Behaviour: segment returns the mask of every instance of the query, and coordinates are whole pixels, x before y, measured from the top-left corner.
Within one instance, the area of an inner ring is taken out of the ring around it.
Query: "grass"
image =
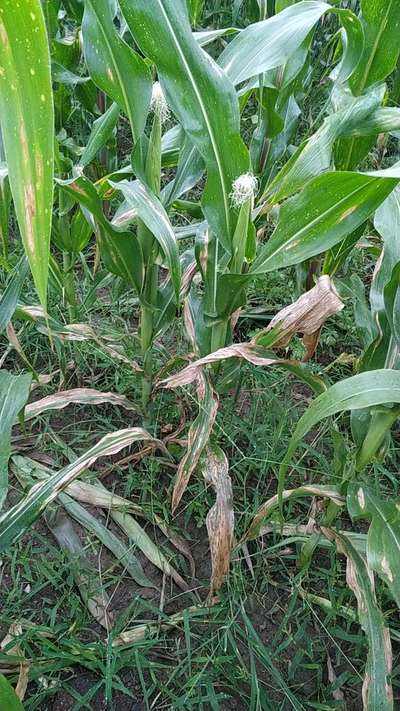
[[[99,583],[97,571],[101,568],[101,589],[107,592],[119,617],[115,630],[108,637],[94,622],[83,603],[73,578],[74,561],[60,552],[43,521],[2,559],[0,586],[3,592],[1,620],[4,633],[11,622],[22,622],[21,649],[32,662],[27,709],[87,709],[110,708],[155,709],[341,709],[333,693],[342,689],[357,707],[367,645],[358,626],[342,612],[355,605],[344,583],[344,564],[331,549],[318,549],[311,568],[300,572],[295,562],[301,543],[272,536],[248,545],[247,562],[241,549],[235,554],[231,574],[217,606],[200,617],[187,612],[179,628],[167,633],[162,630],[126,649],[112,649],[111,640],[121,629],[189,607],[195,601],[192,594],[180,594],[148,563],[146,573],[162,588],[160,593],[140,589],[90,535],[80,532],[86,555],[93,566],[94,585]],[[234,489],[237,536],[243,533],[259,505],[275,492],[275,473],[299,413],[304,409],[308,395],[284,371],[256,369],[247,365],[240,395],[232,408],[232,394],[223,396],[214,435],[227,452]],[[103,482],[118,493],[144,505],[168,521],[179,533],[190,536],[197,567],[196,592],[205,597],[210,571],[204,522],[214,495],[194,476],[177,519],[171,519],[168,502],[174,477],[157,456],[122,469],[117,464]],[[128,415],[116,409],[70,407],[65,413],[42,417],[39,427],[34,426],[32,446],[64,465],[66,446],[78,452],[110,428],[126,427]],[[77,367],[67,374],[69,387],[92,376],[98,389],[110,389],[134,396],[135,382],[127,368],[114,368],[112,361],[85,343],[68,344],[64,359],[74,358]],[[332,483],[332,442],[324,426],[301,448],[291,483],[313,481]],[[159,435],[167,425],[177,426],[182,410],[173,394],[162,392],[154,404],[155,432]],[[56,367],[56,353],[47,354],[43,363],[42,338],[29,324],[21,336],[25,350],[36,354],[35,367]],[[291,521],[308,522],[310,501],[305,499],[287,509]],[[306,598],[307,593],[330,599],[331,610],[320,609]],[[389,465],[376,467],[375,475],[382,481],[393,478]],[[148,531],[169,556],[172,550],[150,524]],[[400,631],[388,600],[382,600],[390,625]],[[102,319],[102,305],[98,301],[88,316],[91,322]],[[280,303],[284,296],[279,278],[270,298]],[[182,397],[189,416],[194,404],[189,390]],[[335,342],[343,315],[325,337]],[[395,692],[400,683],[399,659],[394,667]],[[327,665],[329,657],[336,675],[335,681],[328,680]],[[177,334],[171,333],[163,344],[164,349]],[[118,299],[114,304],[124,311],[124,302]],[[397,456],[394,450],[391,457],[394,471]],[[174,563],[186,567],[182,557]],[[12,498],[20,495],[14,488]]]
[[[83,479],[90,482],[98,477],[109,490],[142,507],[148,517],[139,520],[157,548],[191,585],[184,592],[145,557],[139,547],[121,534],[109,511],[89,506],[89,510],[111,532],[123,539],[155,587],[142,588],[94,536],[74,522],[84,556],[62,552],[43,515],[29,533],[3,556],[0,566],[0,642],[12,625],[20,625],[19,651],[29,662],[29,684],[24,703],[26,711],[125,709],[136,711],[192,709],[200,711],[359,711],[368,642],[358,623],[354,596],[346,584],[346,563],[327,540],[321,540],[309,561],[308,535],[303,529],[281,536],[277,511],[268,522],[274,530],[234,550],[230,571],[213,607],[199,606],[208,596],[211,565],[205,518],[215,502],[215,492],[201,476],[193,475],[176,516],[171,514],[171,498],[177,464],[186,449],[188,429],[199,409],[193,388],[156,391],[145,424],[169,449],[130,461],[124,453],[96,463]],[[211,437],[226,452],[233,489],[236,543],[241,539],[261,504],[276,493],[278,469],[296,423],[312,398],[309,389],[283,370],[240,365],[240,384],[220,393],[220,405]],[[126,365],[118,363],[95,342],[50,342],[33,322],[13,321],[23,349],[34,369],[41,374],[59,371],[50,384],[37,387],[37,398],[65,388],[88,387],[123,394],[135,403],[141,403],[141,379]],[[143,415],[107,405],[99,407],[69,406],[66,410],[45,415],[14,430],[13,449],[58,470],[110,431],[143,424]],[[131,360],[141,359],[138,331],[139,303],[122,281],[100,268],[94,275],[95,251],[90,245],[74,266],[74,285],[78,294],[77,322],[90,324],[98,335],[111,338]],[[350,376],[362,348],[347,287],[353,274],[359,275],[368,290],[377,256],[356,248],[340,272],[335,284],[344,295],[345,309],[326,323],[312,367],[315,374],[328,374],[335,381]],[[300,445],[288,479],[292,488],[304,484],[341,484],[345,467],[353,467],[354,453],[348,415],[317,426]],[[249,288],[248,303],[236,328],[235,339],[245,341],[304,290],[304,274],[291,268],[257,278]],[[330,36],[338,24],[332,16],[317,29],[311,59],[312,71],[298,99],[303,112],[292,144],[298,145],[321,125],[330,91],[327,78],[332,64]],[[376,595],[392,637],[394,708],[400,708],[400,621],[386,587],[378,586]],[[370,481],[386,497],[398,496],[399,433],[396,429],[384,464],[371,464]],[[177,318],[154,344],[154,369],[157,374],[173,356],[186,357],[189,349]],[[86,589],[106,600],[116,621],[112,630],[104,630],[92,617],[77,584],[77,574],[84,575]],[[286,521],[301,526],[322,520],[318,504],[308,497],[285,503]],[[77,94],[68,104],[68,134],[82,146],[86,143],[92,114],[82,110]],[[118,135],[107,146],[110,159],[118,153],[118,165],[127,163],[132,145],[127,119],[119,119]],[[196,577],[191,581],[189,563],[154,522],[157,517],[190,545],[196,566]],[[231,24],[231,2],[205,2],[205,26]],[[399,157],[397,142],[390,137],[386,155],[374,148],[362,165],[365,170],[391,164]],[[27,368],[4,334],[0,336],[4,367],[16,374]],[[63,296],[51,283],[49,313],[62,324],[71,321]],[[13,219],[10,263],[0,270],[0,292],[22,253]],[[249,145],[258,105],[253,97],[245,107],[240,130]],[[113,646],[120,633],[147,623],[146,635],[132,644]],[[0,670],[11,668],[10,681],[15,688],[19,667],[10,655],[10,646],[0,652]],[[259,18],[257,3],[243,3],[237,19],[238,26]],[[15,504],[24,493],[16,477],[12,478],[7,506]],[[367,524],[352,524],[346,514],[340,514],[340,527],[366,534]],[[30,277],[24,285],[23,299],[28,305],[38,301]],[[293,337],[288,353],[299,359],[305,353],[301,340]],[[186,196],[198,202],[205,184],[203,180]],[[88,170],[93,180],[106,170],[99,163]],[[188,216],[173,212],[173,224],[188,224]],[[265,225],[265,239],[272,233],[276,210]],[[224,38],[210,47],[211,56],[219,56]],[[166,629],[165,622],[178,613],[180,622]],[[193,240],[181,241],[181,251],[192,246]],[[162,177],[170,179],[175,169],[167,169]],[[62,255],[53,244],[54,252],[61,264]],[[67,144],[62,149],[76,161]]]

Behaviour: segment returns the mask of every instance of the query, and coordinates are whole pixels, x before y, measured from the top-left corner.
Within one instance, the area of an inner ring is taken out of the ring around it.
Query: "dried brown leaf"
[[[176,374],[169,377],[159,383],[157,387],[174,388],[180,386],[185,386],[198,379],[203,369],[206,365],[225,360],[232,357],[242,358],[255,365],[266,366],[287,362],[291,362],[265,357],[265,348],[251,343],[237,343],[218,350],[213,353],[194,362]]]
[[[92,340],[98,345],[100,349],[107,353],[117,360],[121,361],[138,373],[142,372],[142,369],[137,362],[129,359],[123,354],[113,345],[108,343],[96,333],[94,329],[90,325],[81,323],[71,324],[61,328],[50,330],[44,326],[39,327],[40,331],[57,338],[62,341],[83,341]]]
[[[335,487],[312,485],[305,485],[295,489],[285,490],[282,493],[282,499],[283,501],[300,496],[316,496],[331,499],[337,506],[343,506],[345,502],[344,498],[340,496],[339,492]],[[276,494],[268,500],[259,508],[242,540],[244,541],[251,540],[260,534],[260,528],[263,521],[279,504],[279,496]]]
[[[197,392],[197,399],[199,407],[199,413],[189,429],[187,450],[179,464],[175,482],[172,500],[172,511],[175,511],[186,489],[192,474],[198,464],[199,460],[204,448],[208,442],[215,420],[218,408],[218,396],[214,391],[208,379],[200,371]]]
[[[322,275],[314,287],[300,296],[296,301],[283,309],[272,319],[268,327],[267,331],[277,328],[279,332],[279,339],[273,347],[286,347],[295,333],[302,333],[304,337],[304,343],[306,347],[306,354],[304,360],[311,358],[317,346],[322,326],[329,317],[343,309],[344,305],[337,292],[332,281],[328,275]]]
[[[173,388],[187,385],[196,380],[204,367],[210,364],[234,357],[242,358],[255,365],[262,366],[279,365],[299,365],[296,361],[266,357],[266,350],[261,344],[261,337],[274,330],[277,336],[268,348],[285,347],[296,333],[302,333],[306,351],[304,360],[311,358],[317,346],[322,326],[327,319],[332,315],[343,309],[344,305],[337,293],[330,276],[324,275],[318,279],[317,284],[293,303],[280,311],[271,321],[268,327],[249,343],[237,343],[218,350],[192,363],[181,371],[159,382],[157,387]],[[185,326],[190,341],[194,343],[194,326],[188,305],[185,310]]]
[[[72,403],[86,405],[98,405],[108,403],[122,407],[129,410],[136,410],[136,406],[124,396],[109,392],[100,392],[91,388],[78,388],[65,391],[60,391],[32,403],[28,404],[25,408],[25,419],[27,420],[37,416],[46,411],[63,409]]]
[[[332,661],[328,653],[327,656],[327,663],[328,679],[331,684],[337,680],[337,677],[333,667]],[[338,688],[333,691],[332,695],[335,700],[340,701],[344,701],[345,699],[342,689]]]
[[[18,657],[22,660],[19,663],[19,675],[16,687],[15,688],[15,692],[19,699],[23,701],[26,691],[28,683],[30,663],[26,661],[24,655],[20,646],[16,640],[22,633],[22,626],[18,623],[13,623],[10,627],[6,635],[0,645],[0,649],[5,651],[6,654]]]
[[[207,452],[202,469],[206,482],[212,485],[216,494],[216,502],[207,515],[206,523],[209,539],[212,564],[212,573],[210,587],[210,595],[219,590],[229,569],[231,554],[233,546],[234,519],[232,485],[228,470],[228,461],[223,451],[217,447],[210,447]]]

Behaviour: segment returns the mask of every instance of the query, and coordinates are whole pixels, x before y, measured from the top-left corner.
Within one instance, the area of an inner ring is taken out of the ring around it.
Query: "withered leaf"
[[[228,470],[228,462],[225,454],[218,446],[208,448],[202,467],[203,475],[207,483],[212,485],[216,494],[216,501],[207,516],[206,522],[209,539],[212,565],[212,571],[210,587],[210,595],[219,590],[229,569],[234,538],[234,519],[232,485]]]

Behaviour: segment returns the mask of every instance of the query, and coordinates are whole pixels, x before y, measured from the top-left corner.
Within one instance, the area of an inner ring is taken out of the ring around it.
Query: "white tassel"
[[[170,110],[166,101],[164,93],[159,82],[158,81],[153,84],[151,103],[151,109],[155,114],[159,116],[161,123],[165,122],[168,118],[170,114]]]
[[[256,178],[250,173],[245,173],[235,179],[232,185],[232,191],[230,196],[233,207],[239,208],[250,199],[252,199],[256,193],[258,184]]]

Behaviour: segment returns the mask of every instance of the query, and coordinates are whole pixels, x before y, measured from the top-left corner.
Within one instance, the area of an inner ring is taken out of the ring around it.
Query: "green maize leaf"
[[[109,139],[117,123],[120,111],[118,104],[113,103],[105,113],[93,122],[92,129],[88,142],[83,152],[79,162],[80,167],[84,167],[90,163],[96,156],[98,152],[102,149]]]
[[[377,335],[377,326],[372,317],[370,309],[366,299],[364,282],[358,275],[353,273],[349,279],[336,282],[336,284],[342,297],[345,297],[351,300],[353,309],[354,321],[357,329],[357,333],[363,348],[367,348]]]
[[[358,66],[351,78],[350,83],[353,93],[361,94],[369,86],[383,80],[395,69],[400,51],[399,37],[400,29],[400,5],[398,0],[361,0],[361,18],[365,39],[365,46]]]
[[[24,711],[23,705],[14,690],[14,689],[3,674],[0,674],[0,700],[1,698],[0,707],[6,711]]]
[[[344,264],[348,257],[363,235],[366,227],[365,223],[364,223],[351,233],[342,241],[326,252],[323,268],[323,273],[331,276],[334,276],[341,267]]]
[[[338,551],[346,556],[347,560],[346,580],[357,601],[359,621],[367,637],[369,648],[362,691],[362,697],[364,711],[393,711],[393,696],[390,678],[392,663],[392,654],[389,630],[385,625],[385,620],[376,600],[373,584],[370,576],[371,572],[364,558],[351,543],[348,537],[338,533],[332,529],[322,529],[328,539],[335,541]]]
[[[66,246],[68,251],[74,254],[79,254],[87,246],[94,231],[93,225],[86,219],[81,209],[78,209],[75,213],[70,224],[69,241]]]
[[[215,30],[204,30],[192,33],[194,37],[200,46],[203,47],[213,42],[214,40],[227,35],[236,34],[240,31],[238,28],[232,27],[228,27],[226,28],[222,28]]]
[[[334,172],[323,174],[309,181],[301,193],[289,199],[282,205],[277,226],[269,241],[262,249],[250,268],[251,274],[260,274],[298,263],[327,250],[343,240],[370,216],[393,190],[400,179],[400,170],[399,165],[385,171],[379,171],[364,174],[355,172]]]
[[[121,0],[120,6],[135,40],[144,53],[156,64],[159,75],[168,103],[203,158],[207,172],[207,180],[202,200],[204,212],[211,228],[229,252],[236,223],[236,214],[230,202],[230,195],[233,181],[250,167],[248,153],[240,137],[239,124],[239,104],[234,88],[228,78],[199,46],[193,37],[189,21],[185,0]]]
[[[114,26],[109,0],[85,0],[85,9],[82,26],[85,57],[90,74],[94,82],[120,106],[129,119],[133,137],[135,142],[139,139],[144,130],[151,99],[151,76],[150,71],[143,59],[135,52],[119,37]]]
[[[398,38],[400,27],[400,4],[395,0],[361,0],[361,19],[365,40],[364,48],[358,65],[350,80],[350,85],[353,93],[359,95],[364,93],[367,88],[386,78],[395,69],[400,49]],[[336,166],[341,169],[350,169],[356,167],[367,154],[375,140],[375,136],[371,139],[344,139],[339,142],[336,149]],[[375,135],[380,132],[376,130]]]
[[[308,408],[298,422],[279,470],[279,492],[283,491],[286,473],[295,452],[301,441],[310,430],[323,419],[345,411],[352,411],[383,404],[400,403],[400,372],[388,369],[381,369],[364,372],[343,380],[335,384],[315,399]]]
[[[190,15],[191,23],[196,26],[200,21],[204,8],[204,4],[205,4],[204,0],[186,0],[188,8]],[[198,34],[200,33],[195,33]]]
[[[306,181],[319,174],[330,169],[332,164],[335,141],[340,137],[353,136],[369,136],[375,133],[384,133],[397,128],[400,124],[400,109],[394,108],[381,108],[380,105],[384,98],[385,92],[385,86],[381,85],[370,89],[366,95],[348,98],[347,92],[341,100],[345,105],[326,119],[320,129],[315,132],[308,141],[302,144],[287,162],[268,186],[263,197],[268,196],[270,202],[277,202],[291,195],[301,189]]]
[[[15,376],[4,370],[0,370],[0,511],[2,507],[8,491],[8,462],[11,450],[10,446],[11,430],[17,416],[27,401],[30,393],[31,378],[31,374],[26,374]]]
[[[3,331],[11,319],[17,306],[25,279],[27,274],[28,266],[27,258],[23,257],[16,266],[13,271],[9,282],[5,290],[2,295],[0,302],[0,333]]]
[[[374,218],[374,227],[383,238],[384,246],[382,258],[376,271],[371,285],[370,296],[371,309],[374,314],[385,310],[384,297],[384,290],[391,280],[393,270],[400,261],[400,245],[398,237],[400,228],[400,189],[397,187],[382,204],[376,212]]]
[[[369,298],[372,318],[377,326],[376,336],[362,355],[358,365],[358,370],[371,370],[379,367],[390,368],[398,368],[399,360],[397,343],[392,333],[391,324],[398,316],[390,310],[390,303],[395,304],[399,284],[397,274],[396,267],[400,262],[400,246],[397,237],[397,231],[400,225],[400,212],[399,208],[400,192],[398,186],[389,196],[375,213],[374,225],[378,232],[382,235],[384,244],[382,254],[374,272]]]
[[[1,4],[0,27],[0,119],[11,189],[19,227],[41,303],[45,308],[47,299],[48,266],[53,197],[54,119],[48,40],[40,0],[4,0]]]
[[[315,176],[331,169],[333,150],[336,139],[355,128],[359,131],[362,123],[370,117],[372,112],[377,109],[383,99],[385,89],[382,85],[370,91],[366,96],[347,99],[347,105],[327,117],[320,128],[305,142],[301,144],[293,155],[285,164],[268,186],[263,197],[268,196],[274,203],[288,197],[301,189],[305,182]],[[343,97],[339,94],[339,101]]]
[[[79,84],[84,84],[91,81],[90,77],[78,75],[65,68],[65,67],[58,63],[53,61],[52,64],[52,77],[54,81],[60,83],[71,86],[71,88],[75,88]]]
[[[386,316],[388,320],[392,336],[397,346],[400,347],[400,262],[398,262],[393,269],[390,281],[384,286],[384,300]]]
[[[151,588],[157,588],[154,584],[144,573],[140,562],[130,549],[113,533],[94,516],[88,512],[85,508],[66,494],[63,493],[59,495],[59,499],[65,509],[68,513],[72,517],[87,530],[98,538],[101,543],[112,552],[122,567],[127,570],[129,574],[135,581],[138,585]]]
[[[180,150],[183,145],[185,137],[184,131],[180,125],[176,125],[164,133],[161,140],[161,149],[162,153],[161,157],[162,161],[162,167],[173,167],[177,164]]]
[[[112,455],[135,442],[145,440],[155,441],[151,435],[141,428],[130,428],[108,434],[75,461],[53,475],[29,492],[23,500],[0,517],[0,551],[4,551],[13,543],[18,540],[40,515],[47,506],[73,481],[78,477],[81,472],[89,468],[99,457]]]
[[[166,212],[161,203],[145,184],[138,180],[131,182],[124,180],[117,183],[110,181],[111,186],[122,192],[126,201],[131,208],[135,210],[138,216],[154,236],[161,248],[165,256],[169,269],[177,300],[179,299],[181,272],[178,247],[176,237]]]
[[[285,64],[293,53],[298,49],[314,26],[326,12],[333,12],[338,14],[347,34],[347,48],[340,67],[340,80],[345,81],[353,73],[363,47],[363,34],[361,24],[357,17],[349,10],[337,10],[326,3],[310,0],[306,0],[284,10],[271,18],[250,25],[236,36],[219,57],[219,63],[234,84],[238,84],[269,70]]]
[[[167,210],[174,200],[193,188],[201,178],[204,172],[204,163],[196,147],[186,138],[182,146],[180,153],[175,178],[161,191],[161,199]]]
[[[57,181],[61,188],[67,192],[85,209],[92,215],[95,223],[99,228],[97,233],[103,258],[107,268],[113,273],[122,278],[140,293],[142,287],[143,273],[143,261],[140,247],[135,236],[128,232],[119,231],[107,220],[103,212],[101,200],[95,186],[86,178],[82,176],[71,180],[63,181]]]
[[[377,573],[388,586],[399,608],[400,608],[400,572],[398,563],[400,554],[400,505],[398,501],[388,499],[384,500],[362,482],[351,482],[348,487],[347,498],[347,507],[352,519],[356,520],[360,518],[367,519],[371,521],[367,539],[367,558],[369,567]]]

